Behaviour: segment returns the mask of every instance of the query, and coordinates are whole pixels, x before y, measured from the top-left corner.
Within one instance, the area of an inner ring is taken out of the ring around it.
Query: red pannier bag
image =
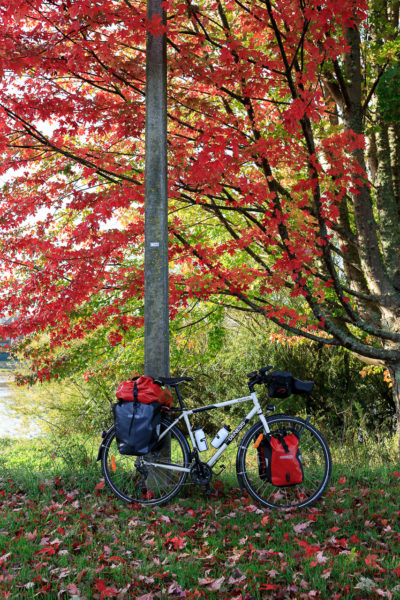
[[[138,402],[144,404],[150,404],[153,402],[158,402],[164,406],[171,407],[172,403],[172,394],[167,388],[163,387],[161,383],[150,377],[144,376],[140,376],[131,380],[122,382],[119,385],[116,392],[116,396],[118,400],[123,400],[129,402]]]
[[[290,434],[265,436],[257,448],[257,455],[260,478],[268,481],[274,485],[279,487],[295,485],[302,483],[304,477],[303,468],[299,448],[299,437],[294,433],[288,433]]]

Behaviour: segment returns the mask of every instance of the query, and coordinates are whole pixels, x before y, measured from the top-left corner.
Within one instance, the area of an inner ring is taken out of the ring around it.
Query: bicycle
[[[214,404],[191,409],[185,407],[179,388],[180,383],[194,381],[190,377],[158,378],[163,384],[174,388],[181,408],[167,409],[172,413],[181,413],[172,422],[167,414],[162,416],[159,437],[152,451],[144,456],[129,456],[119,454],[116,442],[114,426],[104,433],[98,456],[105,481],[115,495],[124,502],[151,505],[165,504],[177,495],[189,477],[194,484],[205,486],[208,491],[213,474],[213,468],[229,446],[255,416],[259,419],[245,434],[238,448],[236,458],[236,473],[240,489],[244,488],[263,507],[284,509],[303,508],[315,502],[323,493],[330,479],[332,463],[328,445],[319,431],[309,423],[310,417],[304,419],[283,414],[265,415],[253,386],[261,384],[270,385],[274,380],[274,373],[268,373],[273,367],[268,366],[248,374],[248,384],[250,395]],[[268,434],[278,435],[283,433],[295,433],[299,439],[299,448],[304,476],[301,484],[281,487],[277,487],[260,476],[259,454],[255,443]],[[244,402],[253,402],[253,407],[206,463],[201,460],[199,449],[189,419],[191,415],[235,405]],[[315,384],[294,378],[294,393],[308,395]],[[183,419],[189,435],[190,444],[178,425]],[[275,410],[275,406],[270,405],[265,408],[269,413]]]

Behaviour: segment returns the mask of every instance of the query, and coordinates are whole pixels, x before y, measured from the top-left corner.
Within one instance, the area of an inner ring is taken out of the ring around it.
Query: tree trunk
[[[168,267],[168,195],[167,172],[167,71],[166,34],[158,35],[148,32],[146,48],[146,128],[145,151],[145,304],[144,308],[145,320],[145,375],[153,377],[168,377],[170,373],[169,344],[169,290]],[[150,22],[158,15],[166,25],[166,14],[161,0],[147,0],[147,17]],[[158,482],[169,473],[153,467],[149,472],[146,482],[148,491],[157,490]],[[171,440],[169,434],[165,439],[159,459],[169,461],[171,454]]]
[[[149,32],[147,36],[146,57],[146,114],[145,171],[145,375],[153,377],[168,377],[170,368],[169,361],[169,311],[168,288],[168,223],[167,148],[167,95],[166,78],[167,70],[166,47],[166,35],[155,35]],[[147,17],[150,22],[157,14],[165,25],[166,17],[161,0],[147,0]]]
[[[398,457],[400,463],[400,363],[393,365],[389,366],[388,368],[392,382],[393,397],[395,406],[396,424],[398,451]]]

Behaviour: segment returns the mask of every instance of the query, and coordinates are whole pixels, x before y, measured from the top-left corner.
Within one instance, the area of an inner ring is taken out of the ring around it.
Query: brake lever
[[[258,375],[258,371],[254,371],[252,372],[247,374],[248,379],[249,378],[253,378]]]

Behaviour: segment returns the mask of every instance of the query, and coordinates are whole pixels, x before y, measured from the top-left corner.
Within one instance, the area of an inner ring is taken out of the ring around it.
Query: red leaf
[[[53,555],[56,553],[56,549],[53,545],[49,545],[49,546],[35,552],[35,554],[52,555]]]
[[[95,579],[95,585],[96,589],[100,592],[100,600],[104,600],[102,599],[115,596],[118,592],[117,588],[112,587],[108,587],[105,583],[105,582],[99,579]]]

